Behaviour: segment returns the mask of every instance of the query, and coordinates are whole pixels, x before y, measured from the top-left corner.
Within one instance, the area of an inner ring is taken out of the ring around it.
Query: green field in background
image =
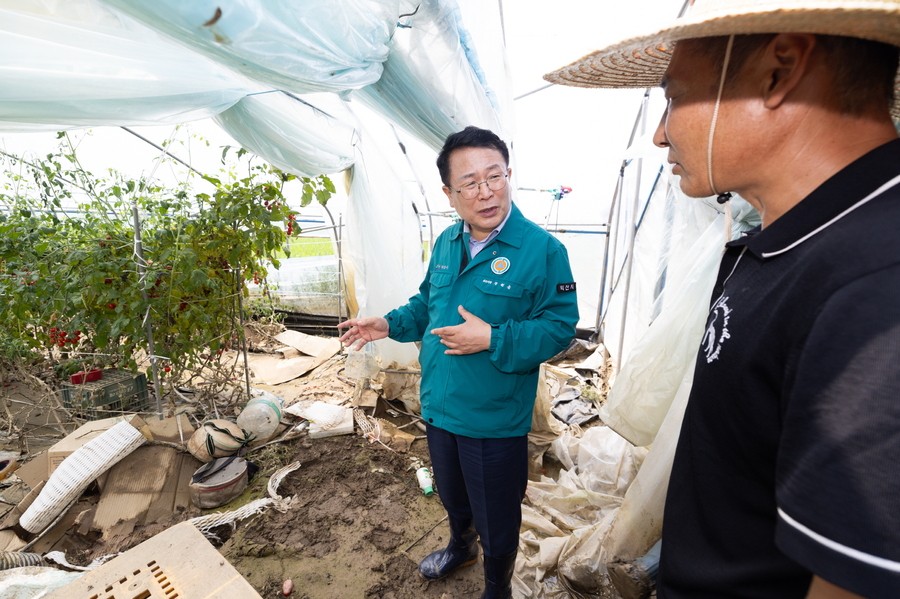
[[[328,238],[299,237],[295,237],[290,239],[290,258],[296,258],[326,256],[334,255],[334,251],[332,241]],[[284,252],[278,251],[278,258],[286,258]]]

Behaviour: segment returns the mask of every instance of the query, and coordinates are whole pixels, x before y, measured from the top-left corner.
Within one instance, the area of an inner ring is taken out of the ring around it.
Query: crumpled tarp
[[[265,158],[267,162],[287,172],[308,176],[337,173],[351,166],[355,161],[353,144],[356,130],[345,120],[317,107],[324,98],[308,101],[279,92],[246,96],[230,108],[214,117],[214,121],[244,147],[256,154]]]
[[[83,575],[83,572],[67,572],[49,567],[29,566],[0,572],[0,596],[4,599],[39,599],[62,587]]]
[[[0,66],[0,129],[8,131],[83,127],[103,125],[144,125],[175,124],[212,116],[232,105],[255,87],[247,80],[201,56],[170,43],[151,30],[125,17],[118,16],[88,0],[68,0],[64,4],[35,0],[11,0],[0,7],[0,52],[6,58]]]
[[[158,0],[151,2],[140,0],[102,0],[106,3],[201,53],[255,80],[298,93],[321,92],[336,92],[363,87],[378,80],[389,51],[387,45],[394,30],[399,12],[397,0],[306,0],[302,2],[265,2],[261,0]]]
[[[391,52],[384,64],[384,72],[379,80],[355,92],[352,96],[416,136],[437,151],[447,136],[470,124],[493,130],[502,136],[504,132],[500,120],[501,108],[488,88],[469,35],[463,26],[455,0],[437,0],[426,2],[403,0],[400,9],[405,16],[390,42]]]
[[[574,425],[565,431],[551,444],[551,451],[564,466],[556,480],[543,476],[539,482],[529,482],[523,507],[523,521],[514,584],[521,596],[538,597],[560,597],[569,595],[560,593],[567,589],[599,594],[606,569],[607,554],[601,547],[625,495],[647,453],[647,449],[635,447],[606,426],[596,426],[583,431]]]

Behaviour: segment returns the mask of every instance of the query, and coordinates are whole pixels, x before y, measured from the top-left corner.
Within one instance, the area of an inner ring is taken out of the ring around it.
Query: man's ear
[[[442,187],[442,189],[445,194],[450,202],[451,206],[453,206],[452,195],[452,190],[446,185]]]
[[[763,69],[764,76],[762,93],[765,107],[771,109],[778,108],[798,85],[809,69],[810,57],[816,44],[816,36],[812,34],[800,34],[789,33],[776,35],[766,47],[760,62]]]

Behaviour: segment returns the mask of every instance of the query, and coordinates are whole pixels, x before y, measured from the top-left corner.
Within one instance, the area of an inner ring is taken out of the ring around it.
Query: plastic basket
[[[149,407],[149,396],[146,375],[142,373],[135,374],[115,369],[103,370],[103,378],[96,381],[79,384],[63,383],[61,393],[63,404],[70,411],[89,420],[95,420],[112,416],[127,411],[136,412],[147,411]]]

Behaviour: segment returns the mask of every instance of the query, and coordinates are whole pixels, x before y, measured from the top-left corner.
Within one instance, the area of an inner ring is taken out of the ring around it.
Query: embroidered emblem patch
[[[570,283],[563,283],[557,285],[557,292],[560,293],[576,291],[576,285],[575,281]]]
[[[491,262],[491,269],[493,273],[499,275],[504,273],[510,268],[510,263],[508,259],[504,257],[500,257],[495,259]]]
[[[732,311],[727,304],[728,296],[722,296],[715,303],[710,311],[707,324],[707,328],[701,343],[701,349],[705,354],[707,363],[711,363],[719,358],[722,346],[725,340],[730,338],[730,334],[728,328],[730,317]]]

